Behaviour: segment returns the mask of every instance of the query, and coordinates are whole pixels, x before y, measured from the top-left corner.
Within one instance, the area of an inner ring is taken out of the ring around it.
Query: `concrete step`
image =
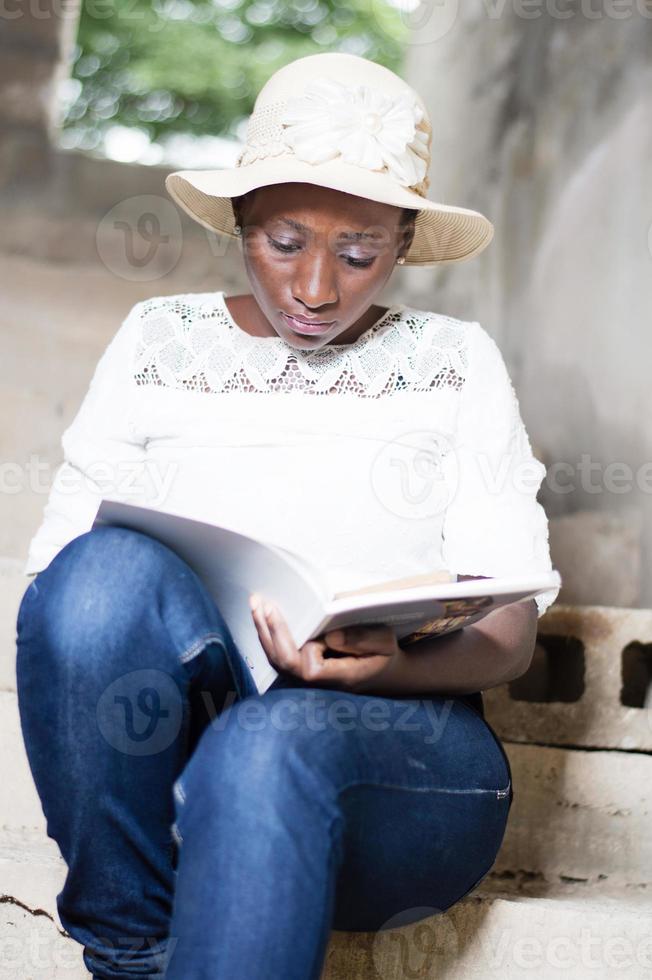
[[[399,929],[387,929],[374,934],[332,933],[323,980],[377,980],[403,980],[408,977],[459,980],[497,978],[528,978],[548,980],[561,975],[580,980],[617,976],[634,980],[649,979],[652,962],[649,899],[615,892],[608,896],[534,898],[483,894],[482,887],[445,913]]]
[[[82,947],[64,933],[49,914],[39,909],[34,910],[26,908],[3,896],[0,906],[0,980],[87,980],[92,975],[86,970],[82,957]]]
[[[425,919],[394,929],[391,923],[377,933],[332,932],[321,980],[405,980],[409,977],[457,980],[525,977],[544,980],[563,975],[578,980],[605,980],[615,975],[626,980],[648,980],[652,972],[651,904],[649,895],[635,890],[584,889],[584,893],[547,886],[549,894],[536,897],[496,891],[497,883],[488,880],[445,914],[425,911]],[[24,902],[13,897],[0,903],[1,980],[87,980],[89,975],[82,961],[82,947],[61,929],[53,899],[44,904]],[[30,841],[30,877],[49,881],[48,890],[63,883],[64,865],[57,870],[53,851],[47,843]],[[3,860],[0,865],[4,879],[7,868]]]
[[[652,811],[652,756],[642,753],[561,748],[506,742],[504,746],[512,768],[514,799],[503,844],[495,866],[501,872],[543,876],[550,881],[576,880],[595,883],[605,878],[615,885],[652,886],[652,838],[649,831]]]

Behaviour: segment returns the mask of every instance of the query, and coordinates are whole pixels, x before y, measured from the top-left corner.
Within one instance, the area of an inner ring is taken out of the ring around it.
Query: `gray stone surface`
[[[504,742],[512,768],[515,793],[504,841],[495,865],[495,871],[531,875],[542,875],[546,881],[554,883],[569,879],[595,884],[607,879],[611,885],[636,887],[648,894],[652,914],[652,841],[649,831],[652,808],[652,756],[642,753],[555,748]]]
[[[493,978],[548,980],[562,975],[579,980],[606,980],[614,975],[633,980],[647,980],[651,970],[650,909],[629,896],[615,895],[608,899],[573,900],[568,898],[544,899],[474,896],[460,902],[447,913],[399,930],[388,930],[373,934],[333,933],[328,953],[327,968],[322,980],[378,980],[405,980],[408,976],[429,980],[487,980]]]
[[[584,605],[604,605],[612,607],[633,607],[640,604],[642,580],[642,544],[643,522],[641,512],[635,509],[628,512],[624,508],[620,514],[601,511],[586,511],[549,518],[549,541],[553,565],[560,571],[563,583],[557,601],[565,604]]]
[[[633,896],[618,893],[606,898],[577,899],[566,897],[539,899],[476,895],[463,900],[442,916],[430,916],[415,924],[374,933],[331,933],[322,980],[402,980],[417,976],[426,980],[458,980],[495,978],[548,980],[561,974],[579,980],[606,980],[615,974],[625,980],[648,980],[651,967],[649,921],[649,909]],[[35,914],[14,904],[0,905],[0,943],[6,955],[0,970],[1,980],[87,980],[89,976],[81,960],[81,947],[71,939],[62,936],[56,924],[47,916]]]
[[[0,948],[2,952],[0,963],[0,980],[89,980],[91,975],[85,968],[82,958],[82,947],[71,939],[52,918],[41,910],[28,909],[13,901],[4,900],[0,907]]]
[[[22,596],[29,583],[30,579],[22,574],[23,562],[17,559],[0,558],[0,691],[16,691],[15,662],[16,621],[18,610]]]

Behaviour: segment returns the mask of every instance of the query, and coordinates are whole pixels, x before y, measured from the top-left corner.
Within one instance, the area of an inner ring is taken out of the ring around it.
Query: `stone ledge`
[[[652,940],[650,936],[650,905],[644,906],[622,895],[604,899],[546,899],[489,897],[474,894],[459,902],[449,912],[397,930],[374,934],[332,933],[323,980],[378,980],[404,980],[408,976],[454,980],[530,977],[534,980],[549,980],[557,976],[572,976],[573,980],[611,977],[616,965],[622,965],[616,974],[628,980],[649,978],[652,965]]]
[[[433,915],[402,928],[373,933],[332,932],[321,980],[405,980],[409,976],[454,980],[531,977],[535,980],[546,980],[559,975],[572,976],[574,980],[590,980],[611,976],[617,966],[617,975],[625,980],[648,980],[652,966],[652,940],[649,927],[651,907],[620,893],[608,897],[558,898],[553,899],[473,894],[442,915]],[[57,923],[41,910],[32,910],[7,895],[0,904],[0,946],[3,952],[0,980],[86,980],[90,976],[83,965],[81,946],[61,931]]]
[[[652,756],[619,751],[592,751],[503,742],[513,774],[514,798],[503,843],[494,866],[494,872],[540,874],[548,881],[569,880],[593,885],[605,880],[618,887],[636,886],[652,888],[652,839],[649,830],[652,807]]]

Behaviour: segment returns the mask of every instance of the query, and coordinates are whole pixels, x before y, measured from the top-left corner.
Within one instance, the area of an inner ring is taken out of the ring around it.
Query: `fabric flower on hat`
[[[406,93],[393,99],[364,85],[350,88],[332,78],[314,80],[305,90],[302,96],[289,99],[279,119],[283,128],[284,139],[299,159],[314,164],[319,164],[340,156],[343,162],[374,170],[385,169],[404,186],[412,187],[425,179],[428,162],[428,134],[417,127],[423,118],[423,109]]]

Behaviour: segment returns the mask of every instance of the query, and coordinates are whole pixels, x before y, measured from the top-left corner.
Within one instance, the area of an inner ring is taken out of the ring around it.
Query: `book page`
[[[356,595],[363,595],[376,592],[397,591],[403,589],[412,588],[419,585],[456,581],[456,575],[446,570],[439,571],[390,580],[353,590],[348,590],[335,593],[333,599],[339,599]]]

